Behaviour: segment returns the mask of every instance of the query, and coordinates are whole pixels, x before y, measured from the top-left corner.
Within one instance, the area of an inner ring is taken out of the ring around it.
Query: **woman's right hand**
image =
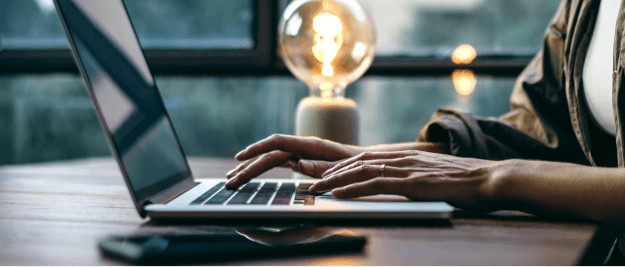
[[[365,148],[356,146],[346,145],[335,142],[314,137],[306,137],[275,134],[269,137],[251,145],[236,155],[236,159],[243,162],[234,169],[227,173],[227,178],[231,180],[226,184],[226,188],[235,188],[250,181],[250,180],[275,167],[291,167],[293,170],[298,171],[310,176],[319,178],[323,172],[332,167],[343,159],[349,158],[365,151]],[[300,161],[300,159],[306,159],[311,161]]]

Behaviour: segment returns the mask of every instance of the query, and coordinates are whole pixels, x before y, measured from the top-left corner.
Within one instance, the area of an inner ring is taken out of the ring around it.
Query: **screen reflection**
[[[91,94],[113,143],[113,147],[119,159],[135,195],[136,201],[140,202],[183,179],[191,175],[184,156],[137,39],[123,4],[121,0],[58,0],[58,4],[65,20],[68,32],[91,89]]]

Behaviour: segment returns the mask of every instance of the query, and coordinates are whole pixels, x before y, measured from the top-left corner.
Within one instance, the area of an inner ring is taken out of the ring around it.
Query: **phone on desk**
[[[361,251],[366,242],[366,238],[345,233],[336,233],[321,235],[317,233],[316,237],[294,237],[288,233],[281,233],[281,231],[269,231],[264,230],[245,230],[229,233],[211,234],[175,235],[154,235],[114,236],[100,240],[99,247],[104,255],[132,262],[138,264],[152,264],[175,263],[194,261],[208,262],[217,260],[221,261],[234,260],[250,257],[261,257],[294,256],[300,254],[315,254],[327,252],[335,253],[346,251]]]

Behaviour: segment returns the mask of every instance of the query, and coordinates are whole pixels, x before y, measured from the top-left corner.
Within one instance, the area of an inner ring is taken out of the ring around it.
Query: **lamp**
[[[354,0],[296,0],[287,6],[280,21],[278,42],[280,54],[287,67],[294,76],[309,86],[310,96],[301,100],[297,108],[296,121],[296,134],[302,136],[315,136],[343,143],[356,145],[358,141],[359,118],[357,105],[353,100],[345,98],[345,87],[361,77],[373,62],[376,45],[376,37],[374,25],[369,15],[361,5]]]

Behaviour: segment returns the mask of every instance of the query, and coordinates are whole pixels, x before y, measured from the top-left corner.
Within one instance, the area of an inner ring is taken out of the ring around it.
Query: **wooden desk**
[[[112,159],[91,159],[82,161],[16,166],[7,166],[0,168],[0,265],[98,265],[125,264],[100,256],[96,244],[97,240],[110,234],[142,232],[212,232],[227,231],[231,229],[228,225],[213,225],[209,222],[178,225],[160,225],[140,218],[133,205],[116,164]],[[345,228],[355,233],[369,236],[368,243],[363,253],[325,255],[270,259],[242,259],[227,264],[280,265],[515,265],[570,265],[578,262],[586,250],[591,240],[599,227],[592,223],[576,221],[555,221],[512,212],[502,212],[492,215],[479,215],[457,211],[451,225],[400,225],[332,226],[338,229]],[[236,165],[236,161],[224,159],[189,159],[195,177],[224,177],[227,170]],[[290,177],[290,170],[273,170],[264,177]],[[596,248],[593,253],[597,254],[602,248]]]

